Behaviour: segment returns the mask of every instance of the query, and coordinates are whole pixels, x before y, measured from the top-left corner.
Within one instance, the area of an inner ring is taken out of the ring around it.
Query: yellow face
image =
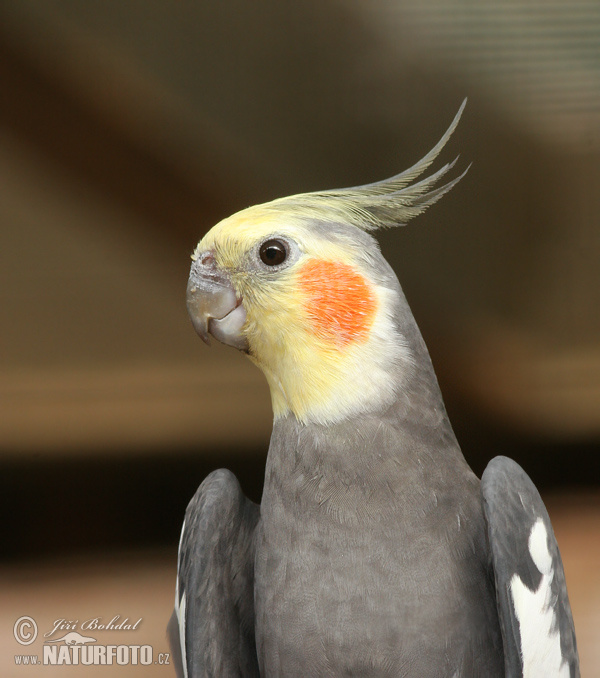
[[[390,362],[408,358],[402,351],[402,343],[388,314],[391,290],[376,284],[369,275],[368,259],[359,243],[349,237],[339,239],[327,238],[323,230],[312,226],[303,219],[258,206],[243,211],[217,224],[198,245],[194,258],[210,253],[218,270],[229,279],[246,312],[246,321],[242,329],[249,347],[248,355],[265,374],[270,386],[275,418],[291,413],[301,421],[332,422],[389,400],[394,396],[395,385],[390,383],[389,368]]]

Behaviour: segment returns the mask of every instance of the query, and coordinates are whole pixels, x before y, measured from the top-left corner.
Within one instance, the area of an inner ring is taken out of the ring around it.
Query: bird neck
[[[262,506],[266,517],[279,507],[294,507],[295,515],[302,516],[303,522],[321,518],[336,524],[362,524],[364,520],[379,524],[393,516],[402,522],[417,513],[424,520],[436,510],[439,498],[448,496],[450,487],[455,487],[472,475],[461,453],[447,418],[431,413],[421,422],[400,403],[394,403],[387,411],[378,414],[363,415],[332,425],[302,424],[292,414],[275,422],[266,467]]]
[[[382,489],[383,493],[390,491],[396,502],[398,487],[404,487],[404,496],[410,496],[414,487],[424,487],[423,475],[427,478],[425,485],[434,489],[448,483],[448,478],[455,478],[455,471],[471,473],[465,461],[447,416],[440,390],[426,347],[414,320],[403,325],[413,358],[411,371],[402,373],[402,364],[395,367],[395,378],[401,380],[401,388],[397,389],[391,402],[378,409],[361,412],[333,423],[303,422],[291,413],[275,419],[267,467],[267,483],[271,479],[284,484],[299,478],[308,479],[338,486],[360,488],[367,494]]]
[[[394,286],[372,285],[373,309],[369,317],[368,327],[356,332],[357,322],[344,326],[348,314],[333,318],[331,307],[317,313],[321,326],[326,324],[322,316],[327,316],[328,331],[324,330],[307,315],[306,309],[293,309],[293,299],[287,309],[274,308],[271,313],[276,320],[280,315],[286,320],[269,322],[268,331],[263,331],[261,323],[254,321],[251,308],[248,312],[249,333],[252,337],[249,356],[265,374],[270,388],[275,421],[291,415],[304,424],[330,425],[345,421],[369,412],[385,410],[394,402],[417,367],[414,354],[401,329],[403,323],[398,320],[400,311],[406,303],[396,280]],[[406,305],[407,320],[415,323]]]

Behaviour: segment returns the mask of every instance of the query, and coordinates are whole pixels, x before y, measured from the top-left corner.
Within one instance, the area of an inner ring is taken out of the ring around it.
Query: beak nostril
[[[247,342],[242,330],[247,316],[241,300],[237,295],[228,276],[215,265],[214,257],[211,252],[203,252],[192,265],[187,288],[187,305],[189,314],[196,331],[206,344],[210,344],[209,335],[213,335],[217,340],[241,350],[247,350]]]

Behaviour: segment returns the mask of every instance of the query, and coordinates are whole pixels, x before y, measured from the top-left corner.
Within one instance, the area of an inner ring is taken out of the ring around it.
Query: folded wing
[[[547,511],[535,486],[520,466],[506,457],[497,457],[490,462],[482,477],[483,500],[496,585],[498,610],[504,644],[506,677],[543,678],[554,677],[575,678],[580,675],[574,628],[561,558]]]
[[[245,497],[235,476],[227,470],[218,470],[210,474],[200,486],[187,508],[179,549],[175,610],[167,627],[178,678],[198,678],[206,676],[259,676],[254,633],[253,535],[259,516],[259,507]]]

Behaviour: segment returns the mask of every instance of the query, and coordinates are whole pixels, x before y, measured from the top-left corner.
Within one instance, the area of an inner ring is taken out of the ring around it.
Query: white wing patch
[[[179,563],[185,528],[185,519],[182,526],[178,550],[178,560],[176,584],[175,599],[175,608],[178,625],[181,650],[182,664],[183,668],[184,678],[188,677],[186,657],[185,630],[186,593],[184,592],[180,604],[179,597],[179,582],[180,576],[179,567]]]
[[[548,550],[546,529],[542,519],[538,519],[532,528],[528,542],[528,548],[534,563],[542,575],[538,590],[531,592],[517,574],[513,575],[509,586],[519,626],[522,652],[524,678],[546,678],[550,676],[561,678],[569,678],[570,673],[568,664],[564,662],[561,654],[560,635],[556,620],[555,612],[552,606],[552,593],[551,586],[554,575],[552,558]]]
[[[186,596],[184,591],[180,605],[176,604],[176,614],[178,622],[180,640],[182,663],[184,677],[187,678],[188,676],[186,656],[185,629]]]
[[[177,570],[176,584],[175,599],[175,609],[178,610],[179,600],[179,584],[180,570],[179,565],[182,547],[183,540],[185,529],[185,519],[184,519],[181,530],[179,543],[178,547]]]

